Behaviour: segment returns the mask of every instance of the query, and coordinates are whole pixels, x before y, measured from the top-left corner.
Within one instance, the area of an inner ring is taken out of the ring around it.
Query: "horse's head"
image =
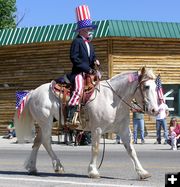
[[[155,76],[152,70],[150,69],[146,69],[144,66],[141,70],[139,77],[139,83],[137,89],[135,93],[135,98],[136,100],[139,104],[144,110],[147,113],[151,115],[156,115],[158,110],[157,97],[156,87],[155,80]]]

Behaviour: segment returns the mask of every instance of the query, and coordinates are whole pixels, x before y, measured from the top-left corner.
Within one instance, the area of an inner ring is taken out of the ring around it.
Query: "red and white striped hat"
[[[78,6],[76,9],[77,26],[76,32],[77,31],[84,28],[89,28],[96,29],[97,27],[97,26],[92,24],[92,21],[90,15],[89,9],[87,5],[80,5],[82,6]]]

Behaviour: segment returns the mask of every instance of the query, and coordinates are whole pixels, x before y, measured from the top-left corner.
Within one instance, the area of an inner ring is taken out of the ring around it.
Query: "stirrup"
[[[81,124],[80,123],[77,119],[78,115],[78,112],[75,112],[72,120],[67,120],[66,125],[68,127],[71,129],[74,129],[79,128],[77,127]]]
[[[67,127],[71,129],[75,129],[78,128],[79,124],[78,126],[78,123],[74,123],[70,121],[67,121],[66,124]]]

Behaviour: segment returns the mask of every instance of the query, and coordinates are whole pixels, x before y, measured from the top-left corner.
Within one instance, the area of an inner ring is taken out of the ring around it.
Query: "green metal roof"
[[[6,45],[25,44],[32,43],[47,42],[54,41],[71,40],[75,37],[75,33],[74,31],[76,28],[76,24],[64,24],[60,25],[52,25],[35,27],[23,28],[10,29],[6,29],[0,30],[0,45],[2,46]],[[93,22],[94,24],[98,25],[98,27],[95,33],[95,37],[100,37],[107,36],[108,34],[108,22],[106,19],[105,21],[101,21]]]
[[[109,21],[109,36],[129,37],[136,37],[155,38],[180,38],[180,23],[175,23],[161,22],[133,21]]]
[[[108,37],[134,37],[157,38],[180,38],[180,23],[157,22],[137,21],[131,21],[109,20],[105,20],[101,21],[97,21],[93,22],[93,23],[99,26],[95,32],[95,38]],[[23,44],[33,43],[46,42],[55,41],[68,40],[72,40],[75,36],[76,23],[72,24],[52,25],[45,26],[33,27],[26,28],[6,29],[0,30],[0,46],[10,45]]]

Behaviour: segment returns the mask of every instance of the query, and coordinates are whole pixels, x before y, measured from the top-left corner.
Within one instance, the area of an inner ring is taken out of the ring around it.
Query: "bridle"
[[[145,74],[142,74],[138,76],[138,84],[135,90],[133,95],[135,95],[135,94],[139,87],[141,95],[143,99],[143,107],[141,107],[136,101],[135,103],[132,99],[133,104],[139,107],[144,114],[146,110],[147,112],[147,108],[146,106],[147,100],[143,90],[144,83],[147,81],[153,79],[149,77],[145,79],[143,79],[144,75]],[[132,109],[136,110],[137,108],[128,103],[124,98],[123,100],[123,97],[116,93],[116,92],[108,81],[106,79],[106,82],[113,92],[114,93],[120,98],[120,100],[128,106],[129,106],[132,111]]]
[[[142,104],[143,102],[143,111],[142,108],[138,103],[133,103],[135,104],[139,107],[140,107],[143,112],[146,112],[147,110],[146,104],[148,99],[147,99],[145,94],[143,90],[144,90],[144,86],[143,88],[145,82],[150,81],[148,80],[152,80],[154,79],[149,77],[145,79],[143,79],[143,75],[140,75],[138,81],[139,82],[134,92],[134,96],[136,92],[138,88],[139,88],[141,95],[143,99]],[[145,89],[149,88],[149,86],[146,88]]]

